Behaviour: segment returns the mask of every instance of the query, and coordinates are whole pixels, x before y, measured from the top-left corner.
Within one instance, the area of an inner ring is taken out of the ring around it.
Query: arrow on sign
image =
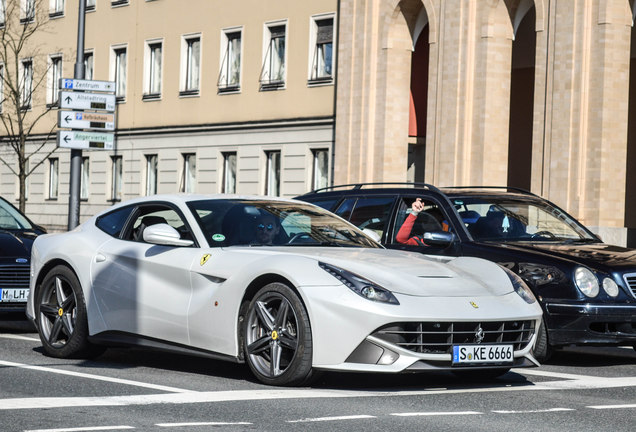
[[[67,144],[71,139],[68,135],[65,135],[63,139]]]
[[[71,117],[67,115],[64,119],[66,122],[67,123],[69,123],[72,119]]]
[[[72,102],[72,98],[69,96],[68,95],[65,99],[65,100],[67,103],[71,103]]]

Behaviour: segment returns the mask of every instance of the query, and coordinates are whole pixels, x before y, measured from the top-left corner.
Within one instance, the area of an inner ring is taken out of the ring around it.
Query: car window
[[[339,198],[334,198],[332,199],[315,200],[309,201],[313,204],[325,209],[329,211],[332,211],[333,207],[336,205],[339,200]],[[302,196],[297,198],[302,200]]]
[[[339,207],[337,214],[349,221],[375,240],[380,241],[386,231],[390,216],[391,210],[395,201],[395,196],[387,197],[374,197],[368,198],[364,197],[348,199]]]
[[[108,234],[114,237],[119,237],[126,221],[134,208],[132,205],[128,207],[122,208],[111,212],[97,218],[96,222],[96,226]]]
[[[33,227],[25,217],[14,207],[5,201],[0,199],[0,229],[6,229],[10,230],[15,229],[32,229]]]
[[[148,227],[153,225],[162,223],[170,225],[178,231],[182,240],[195,240],[189,228],[180,215],[175,209],[164,205],[153,205],[140,207],[138,213],[135,217],[132,226],[125,239],[140,242],[144,242],[143,237],[143,231]]]
[[[435,202],[420,198],[424,209],[418,213],[414,219],[407,219],[412,212],[412,204],[419,197],[403,197],[399,199],[395,227],[395,236],[391,239],[391,243],[411,244],[422,237],[427,232],[450,231],[449,222],[443,211]]]

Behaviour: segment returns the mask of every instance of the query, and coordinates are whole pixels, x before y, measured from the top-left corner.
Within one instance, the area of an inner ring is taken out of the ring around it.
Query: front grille
[[[632,296],[636,298],[636,273],[631,273],[629,274],[624,274],[623,277],[632,295]]]
[[[514,344],[514,350],[519,350],[525,348],[534,334],[535,328],[535,322],[531,320],[523,321],[471,322],[414,322],[394,323],[383,327],[374,332],[373,336],[411,351],[418,353],[436,354],[451,353],[452,346],[458,344],[468,344],[479,343],[484,344],[505,343]],[[484,337],[479,342],[477,333]]]
[[[30,269],[29,265],[13,265],[9,266],[0,266],[0,289],[9,289],[13,288],[20,289],[28,289],[30,280]]]

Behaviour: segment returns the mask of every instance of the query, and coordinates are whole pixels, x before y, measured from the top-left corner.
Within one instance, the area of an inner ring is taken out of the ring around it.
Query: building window
[[[145,80],[146,84],[143,99],[158,99],[161,95],[162,73],[162,42],[147,42],[146,45]]]
[[[313,24],[315,43],[310,76],[310,83],[316,83],[333,82],[333,18],[314,20]]]
[[[63,0],[49,0],[50,5],[49,10],[49,17],[52,18],[63,16],[64,12],[64,5],[65,1]]]
[[[21,8],[20,15],[21,13],[20,23],[23,24],[29,23],[34,21],[35,17],[36,9],[36,0],[21,0]]]
[[[217,85],[220,92],[225,92],[236,91],[240,89],[241,52],[241,31],[228,31],[222,33],[222,46],[221,51],[223,56],[221,60],[221,68]]]
[[[286,25],[275,25],[266,27],[265,38],[268,42],[266,47],[264,59],[260,78],[261,90],[266,90],[279,88],[284,86],[285,82],[285,49]]]
[[[157,193],[157,176],[157,155],[146,155],[146,195],[152,195]]]
[[[195,191],[196,177],[196,154],[183,154],[183,172],[180,191],[183,192],[188,193],[192,193]]]
[[[129,4],[129,0],[111,0],[111,6],[114,7],[122,6],[126,6]]]
[[[86,11],[94,11],[96,7],[96,0],[86,0]]]
[[[58,91],[60,77],[62,78],[62,55],[53,55],[49,57],[48,83],[47,100],[47,105],[51,106],[57,104],[58,100],[59,90]]]
[[[92,80],[93,79],[94,69],[94,59],[93,52],[85,52],[84,55],[84,79],[88,80]]]
[[[22,76],[21,89],[21,110],[27,110],[31,108],[32,96],[33,70],[33,65],[31,59],[21,61]]]
[[[4,75],[5,73],[4,64],[0,64],[0,114],[2,111],[2,107],[4,99]]]
[[[6,21],[6,0],[0,0],[0,27],[4,26]]]
[[[80,175],[80,200],[88,200],[89,194],[89,180],[90,182],[89,173],[90,173],[89,168],[89,157],[83,157],[81,166]]]
[[[48,195],[49,199],[58,199],[59,174],[59,158],[49,158],[49,182]]]
[[[312,186],[313,190],[323,188],[328,186],[328,150],[326,149],[313,150],[313,157]]]
[[[183,75],[182,89],[179,95],[195,95],[199,94],[200,76],[200,63],[201,41],[200,35],[193,37],[184,37],[182,41],[182,77]]]
[[[233,152],[228,153],[223,153],[223,174],[222,193],[232,194],[236,193],[236,175],[237,153]]]
[[[281,151],[266,151],[266,169],[265,194],[272,196],[280,196],[280,179],[281,157]]]
[[[111,80],[115,82],[115,94],[118,102],[124,101],[126,96],[127,66],[127,47],[123,47],[113,47],[111,50],[111,70],[110,72]]]
[[[112,201],[117,201],[121,200],[122,196],[122,177],[123,173],[122,160],[122,156],[111,156],[112,170],[111,198]]]

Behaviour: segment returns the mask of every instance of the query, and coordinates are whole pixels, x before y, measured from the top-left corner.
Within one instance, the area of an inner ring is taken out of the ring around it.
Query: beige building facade
[[[262,194],[294,196],[331,181],[331,159],[334,128],[334,76],[337,5],[335,0],[302,1],[292,0],[274,1],[242,0],[229,4],[222,0],[89,0],[86,16],[85,51],[86,79],[116,81],[116,149],[83,151],[80,222],[118,201],[146,194],[176,192]],[[46,21],[45,27],[33,38],[19,60],[32,62],[34,82],[44,75],[46,85],[35,86],[28,110],[35,116],[57,102],[57,78],[74,76],[79,0],[35,1],[38,9],[32,19]],[[32,157],[30,165],[46,159],[28,178],[26,213],[34,220],[54,231],[67,229],[70,150],[61,148],[46,156],[56,146],[54,138]],[[58,120],[55,108],[37,126],[27,151],[33,152]],[[6,166],[0,168],[0,195],[18,201],[17,179]],[[31,0],[6,0],[7,10],[17,3],[23,9]],[[12,155],[4,146],[0,155],[11,163]]]
[[[611,243],[636,245],[635,179],[632,174],[636,163],[636,137],[629,127],[636,102],[634,69],[634,1],[620,0],[344,0],[340,2],[339,52],[334,177],[335,184],[368,181],[424,181],[438,185],[485,185],[522,187],[554,201]]]

